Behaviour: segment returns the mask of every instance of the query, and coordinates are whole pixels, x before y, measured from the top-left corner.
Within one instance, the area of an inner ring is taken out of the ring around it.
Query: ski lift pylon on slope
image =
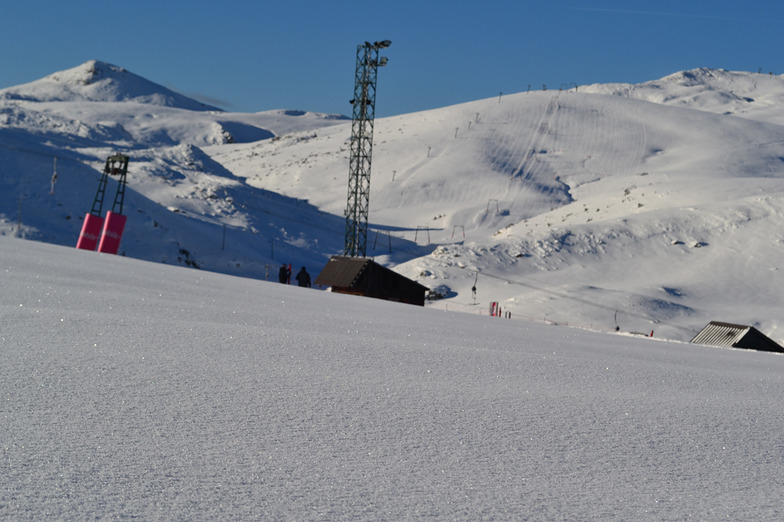
[[[107,159],[90,212],[86,214],[76,248],[90,250],[95,250],[97,245],[99,252],[117,254],[127,217],[122,214],[127,177],[127,172],[129,157],[121,154],[115,154]],[[106,218],[102,218],[101,214],[109,175],[118,176],[118,185],[111,211],[107,211]]]

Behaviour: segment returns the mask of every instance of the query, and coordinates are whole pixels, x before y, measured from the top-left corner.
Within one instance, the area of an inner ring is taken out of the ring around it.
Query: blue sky
[[[153,81],[231,111],[248,112],[276,109],[298,109],[350,115],[356,46],[365,41],[390,39],[389,65],[379,71],[376,117],[401,114],[527,90],[597,83],[624,82],[638,83],[686,69],[706,67],[784,74],[784,3],[780,0],[659,0],[655,2],[630,0],[511,0],[507,1],[351,0],[277,0],[173,1],[1,0],[0,5],[0,88],[23,84],[96,58],[122,67]]]

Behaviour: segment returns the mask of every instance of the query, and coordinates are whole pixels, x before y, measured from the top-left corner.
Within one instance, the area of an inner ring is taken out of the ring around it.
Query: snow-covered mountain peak
[[[647,83],[669,82],[686,86],[709,86],[714,83],[718,78],[726,78],[738,74],[722,69],[715,69],[702,67],[689,70],[679,71],[675,73],[668,75],[657,81]],[[744,77],[750,73],[743,73]]]
[[[207,105],[185,96],[128,71],[121,67],[96,60],[90,60],[76,67],[51,74],[41,79],[23,85],[0,90],[0,99],[35,101],[39,102],[66,101],[116,102],[135,102],[198,111],[221,111],[217,108]]]
[[[117,79],[129,73],[124,68],[96,60],[91,60],[73,68],[48,75],[44,78],[54,82],[59,82],[74,85],[90,85],[99,81]]]

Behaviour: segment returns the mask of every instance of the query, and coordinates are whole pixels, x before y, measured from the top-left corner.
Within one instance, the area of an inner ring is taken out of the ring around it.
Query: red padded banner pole
[[[127,219],[125,215],[115,213],[108,210],[104,224],[98,251],[103,253],[116,254],[118,252],[125,225]]]
[[[95,250],[98,243],[104,221],[102,217],[87,212],[83,224],[77,243],[76,248],[88,250]]]

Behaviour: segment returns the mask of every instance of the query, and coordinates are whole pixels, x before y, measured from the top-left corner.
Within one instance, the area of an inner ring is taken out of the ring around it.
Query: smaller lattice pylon
[[[121,154],[115,154],[107,159],[91,209],[85,216],[81,232],[76,247],[80,249],[93,250],[97,247],[99,252],[117,254],[122,236],[127,216],[122,215],[129,157]],[[109,175],[119,177],[117,190],[111,212],[108,211],[105,220],[101,215]]]

